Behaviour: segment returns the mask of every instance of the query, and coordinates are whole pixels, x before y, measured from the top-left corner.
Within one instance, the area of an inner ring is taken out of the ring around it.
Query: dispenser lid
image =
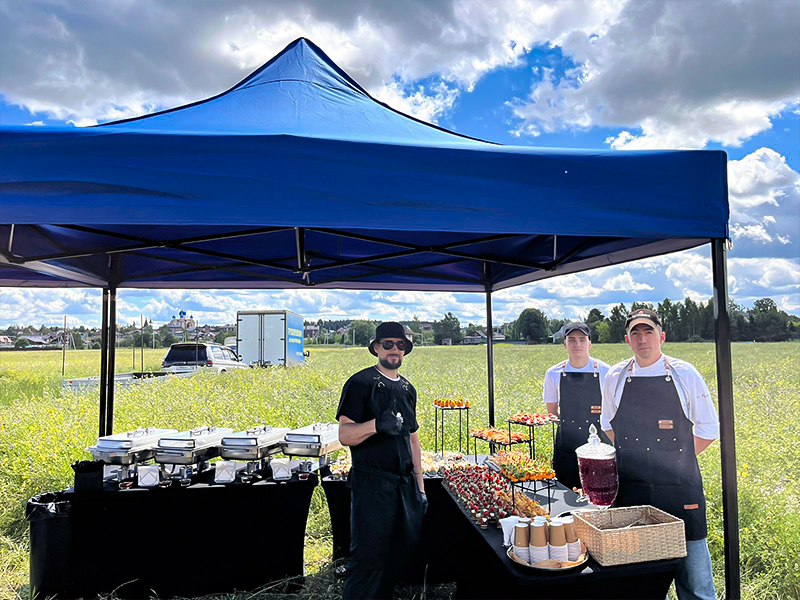
[[[598,459],[606,459],[615,457],[616,451],[614,447],[601,441],[598,435],[596,426],[592,424],[589,429],[590,433],[587,443],[577,448],[575,452],[579,458]]]

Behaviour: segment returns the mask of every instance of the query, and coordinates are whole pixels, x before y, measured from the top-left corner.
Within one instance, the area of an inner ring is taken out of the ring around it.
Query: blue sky
[[[643,2],[570,0],[501,3],[485,0],[392,3],[162,2],[87,2],[68,4],[0,1],[0,125],[89,125],[191,102],[224,91],[301,35],[313,40],[377,98],[403,111],[462,133],[507,144],[583,148],[718,148],[728,152],[733,250],[729,255],[730,289],[734,300],[746,306],[767,295],[789,312],[800,315],[800,49],[795,39],[800,26],[800,4],[792,1]],[[311,318],[437,319],[450,310],[464,322],[485,322],[482,295],[410,292],[122,290],[119,307],[122,321],[137,319],[140,313],[160,323],[183,308],[209,323],[231,322],[237,309],[288,308]],[[496,322],[512,320],[526,307],[537,307],[554,317],[582,317],[595,305],[604,310],[618,302],[705,299],[711,296],[709,249],[700,249],[531,284],[495,294]],[[0,324],[56,323],[67,313],[71,324],[99,325],[99,292],[92,290],[0,289]]]

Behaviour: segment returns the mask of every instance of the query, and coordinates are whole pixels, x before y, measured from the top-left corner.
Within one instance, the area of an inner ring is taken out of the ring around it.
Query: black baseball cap
[[[585,323],[578,321],[568,323],[564,326],[563,333],[565,338],[570,333],[574,331],[579,331],[585,335],[590,337],[590,329]]]
[[[383,322],[376,329],[375,337],[370,342],[368,348],[371,354],[377,357],[377,353],[373,348],[374,343],[387,338],[399,338],[406,341],[406,348],[404,352],[405,355],[410,354],[413,348],[413,341],[406,336],[405,329],[402,324],[395,322]]]
[[[661,322],[657,314],[653,311],[649,309],[644,308],[632,311],[627,317],[625,326],[626,332],[630,332],[633,327],[639,324],[645,324],[654,329],[657,327],[661,328]]]

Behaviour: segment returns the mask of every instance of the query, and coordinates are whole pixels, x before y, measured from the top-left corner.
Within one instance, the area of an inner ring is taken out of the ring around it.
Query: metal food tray
[[[285,436],[286,442],[295,443],[311,443],[326,444],[334,440],[338,440],[339,425],[331,423],[317,423],[290,431]]]
[[[257,426],[257,427],[236,433],[232,436],[222,438],[221,445],[221,457],[225,459],[253,461],[263,459],[282,450],[282,442],[286,433],[291,430],[287,428],[276,428],[269,426]]]
[[[200,427],[173,435],[161,438],[155,452],[154,461],[159,464],[192,465],[219,456],[221,439],[234,433],[231,428]]]
[[[342,445],[339,441],[337,436],[337,439],[326,443],[318,443],[288,442],[286,441],[282,442],[283,454],[290,456],[317,457],[321,457],[329,454],[341,449]]]
[[[86,449],[95,460],[102,460],[105,464],[126,466],[153,458],[158,441],[163,437],[178,433],[176,429],[152,428],[138,428],[137,430],[99,437],[97,444]]]
[[[556,424],[560,423],[560,419],[551,419],[544,423],[529,423],[521,421],[513,420],[509,418],[505,422],[522,426],[535,427],[540,427],[550,425],[555,423]]]

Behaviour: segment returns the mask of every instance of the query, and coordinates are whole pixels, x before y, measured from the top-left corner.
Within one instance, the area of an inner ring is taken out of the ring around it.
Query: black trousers
[[[412,474],[402,476],[376,471],[353,468],[348,481],[352,492],[351,515],[351,552],[348,564],[348,574],[344,584],[343,600],[379,599],[392,598],[394,588],[403,569],[406,556],[418,546],[421,532],[422,512],[421,496]]]

